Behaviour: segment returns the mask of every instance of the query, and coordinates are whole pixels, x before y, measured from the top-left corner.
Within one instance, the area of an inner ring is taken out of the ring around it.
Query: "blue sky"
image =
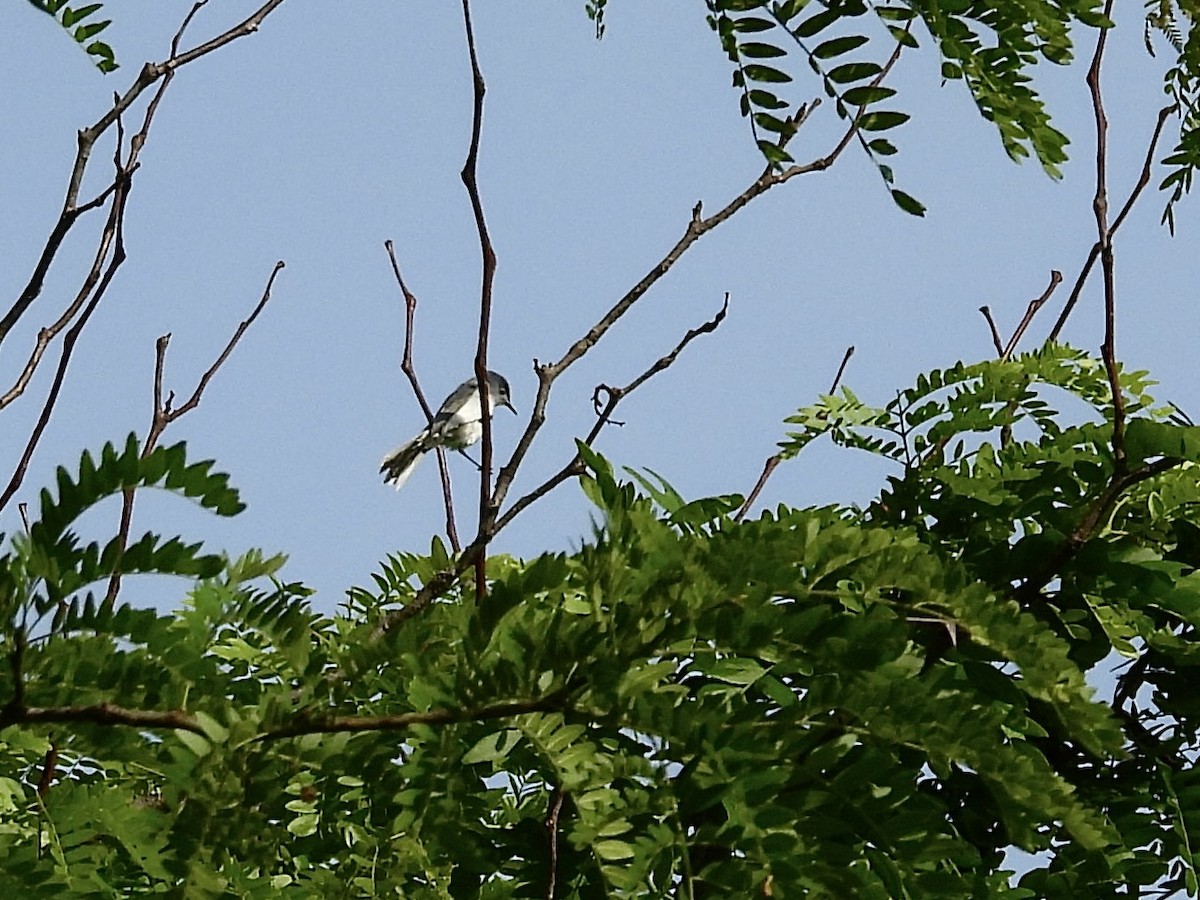
[[[382,244],[393,239],[409,285],[419,297],[415,361],[432,403],[470,374],[477,323],[479,255],[469,203],[458,179],[470,129],[470,84],[458,4],[289,2],[272,14],[258,33],[182,70],[168,91],[136,176],[127,219],[128,260],[79,345],[64,394],[18,499],[32,501],[57,464],[148,424],[155,337],[172,332],[166,386],[185,396],[256,300],[276,259],[286,260],[271,304],[193,412],[168,429],[165,441],[187,440],[195,458],[214,457],[241,489],[249,509],[234,521],[215,520],[172,498],[142,498],[134,530],[179,531],[235,552],[254,545],[292,555],[286,576],[318,587],[317,607],[328,610],[391,550],[422,550],[443,524],[436,467],[427,462],[400,494],[380,484],[379,457],[419,429],[423,419],[399,369],[404,311]],[[627,401],[597,447],[618,464],[656,469],[687,496],[748,491],[783,432],[782,418],[827,389],[847,344],[858,348],[844,381],[862,397],[883,403],[921,371],[993,353],[978,306],[989,304],[1007,333],[1058,267],[1067,279],[1029,334],[1044,336],[1093,240],[1091,115],[1081,65],[1038,75],[1057,122],[1073,139],[1063,181],[1009,160],[960,83],[941,84],[936,58],[925,49],[902,58],[892,82],[913,121],[895,133],[897,184],[929,206],[923,221],[896,210],[869,161],[852,149],[827,173],[801,177],[767,194],[699,243],[556,388],[545,427],[513,490],[522,494],[570,458],[574,438],[589,429],[593,386],[626,383],[732,295],[728,320]],[[597,43],[579,2],[477,3],[475,28],[488,89],[480,168],[481,189],[498,258],[491,362],[511,380],[517,409],[528,415],[535,390],[531,361],[555,359],[675,243],[697,199],[713,212],[761,171],[723,56],[697,2],[611,3],[606,38]],[[0,148],[0,291],[11,300],[24,284],[61,204],[78,128],[97,119],[146,59],[162,59],[188,2],[109,2],[109,39],[123,68],[103,77],[50,20],[23,3],[0,4],[0,74],[5,90]],[[1163,198],[1149,191],[1117,239],[1121,357],[1162,381],[1158,394],[1200,417],[1193,362],[1200,321],[1193,310],[1200,278],[1194,206],[1182,206],[1176,239],[1157,224]],[[1107,74],[1115,203],[1135,180],[1161,96],[1160,61],[1146,57],[1137,10],[1114,33]],[[816,446],[776,473],[761,502],[802,504],[868,500],[887,470],[866,457]],[[5,390],[24,363],[35,335],[73,296],[101,222],[93,217],[68,242],[39,302],[0,351],[0,378]],[[522,555],[577,545],[589,532],[590,509],[576,486],[566,485],[516,521],[494,546]],[[0,460],[6,480],[50,383],[47,364],[23,399],[5,411]],[[1098,348],[1102,324],[1098,288],[1088,289],[1065,336],[1076,345]],[[828,108],[792,144],[799,161],[828,152],[837,124]],[[222,31],[256,5],[227,0],[199,14],[192,42]],[[462,532],[468,532],[477,488],[469,465],[453,460]],[[503,413],[496,422],[497,459],[506,459],[523,423]],[[97,535],[112,534],[118,511],[108,504],[88,516]],[[107,178],[111,141],[98,150],[91,187]],[[156,584],[151,599],[171,605],[173,586]],[[16,527],[11,507],[0,528]]]

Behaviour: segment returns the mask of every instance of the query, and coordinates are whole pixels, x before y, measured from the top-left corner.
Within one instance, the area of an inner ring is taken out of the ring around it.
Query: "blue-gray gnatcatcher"
[[[476,377],[472,377],[454,390],[445,400],[431,422],[414,438],[387,455],[382,461],[380,470],[386,484],[392,484],[398,489],[404,485],[425,453],[439,446],[461,451],[479,440],[483,433],[480,394]],[[510,388],[506,379],[497,373],[488,371],[488,396],[489,416],[496,406],[504,406],[517,413],[510,401]]]

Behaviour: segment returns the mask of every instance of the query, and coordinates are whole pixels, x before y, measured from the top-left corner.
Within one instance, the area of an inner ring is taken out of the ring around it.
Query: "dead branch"
[[[254,33],[266,18],[284,0],[269,0],[245,20],[201,45],[181,53],[178,48],[184,32],[196,13],[208,0],[199,0],[187,15],[173,41],[170,56],[161,63],[146,63],[129,89],[122,95],[115,97],[113,107],[91,126],[80,130],[77,137],[77,152],[69,177],[63,208],[45,244],[27,284],[9,310],[0,320],[0,345],[41,293],[46,276],[65,238],[83,214],[102,205],[105,199],[116,192],[118,182],[127,178],[127,173],[120,174],[93,200],[79,204],[79,193],[87,166],[96,143],[120,118],[148,88],[172,75],[175,71],[239,38]],[[139,146],[131,149],[135,159]]]
[[[474,366],[483,413],[481,417],[482,429],[479,504],[479,535],[487,529],[493,452],[491,422],[488,392],[489,388],[487,357],[496,258],[487,227],[477,179],[478,152],[482,129],[483,107],[486,86],[479,64],[471,18],[470,0],[462,0],[463,17],[472,74],[473,92],[472,130],[468,153],[460,176],[469,196],[476,224],[482,259],[479,330]],[[482,601],[486,593],[486,559],[480,553],[475,560],[477,601]]]
[[[1043,307],[1062,280],[1061,272],[1057,270],[1051,270],[1049,284],[1041,295],[1030,302],[1024,315],[1007,344],[1000,353],[1001,360],[1007,360],[1011,357],[1037,312]]]
[[[1160,109],[1139,177],[1126,199],[1109,232],[1110,238],[1116,234],[1144,189],[1150,182],[1158,144],[1165,124],[1170,115],[1177,110],[1177,106],[1171,105]],[[1063,309],[1046,339],[1047,343],[1057,341],[1066,323],[1077,303],[1093,266],[1100,254],[1100,246],[1097,241],[1092,247],[1078,275]]]
[[[174,392],[170,392],[164,400],[162,393],[166,354],[171,336],[169,333],[159,337],[156,343],[156,358],[153,388],[153,410],[151,424],[139,455],[144,459],[155,449],[162,434],[169,425],[198,406],[208,384],[227,360],[246,332],[258,317],[270,299],[273,285],[278,274],[286,265],[281,259],[273,268],[261,298],[248,317],[240,323],[232,336],[214,362],[202,375],[189,399],[177,409],[173,409]],[[110,577],[103,606],[110,609],[115,603],[121,584],[120,561],[128,542],[136,490],[128,487],[123,493],[122,509],[117,537],[117,561]]]
[[[415,314],[418,303],[416,296],[409,290],[402,276],[392,242],[389,238],[384,245],[389,257],[394,274],[405,301],[405,338],[401,367],[426,418],[427,424],[433,424],[434,412],[428,403],[420,386],[412,356],[415,327]],[[448,539],[455,554],[461,552],[460,540],[457,532],[449,469],[444,448],[438,446],[436,450],[442,486]]]

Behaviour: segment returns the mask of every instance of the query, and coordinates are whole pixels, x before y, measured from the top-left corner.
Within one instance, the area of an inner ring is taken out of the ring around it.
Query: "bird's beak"
[[[509,400],[505,399],[506,400],[501,401],[501,405],[506,407],[512,412],[516,415],[517,411],[514,407]]]

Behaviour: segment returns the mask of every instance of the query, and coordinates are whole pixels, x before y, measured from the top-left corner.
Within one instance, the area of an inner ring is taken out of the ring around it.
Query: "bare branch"
[[[479,563],[490,540],[515,514],[528,505],[529,494],[500,517],[499,512],[518,470],[546,419],[546,410],[554,381],[568,368],[584,356],[662,276],[666,274],[699,238],[729,219],[754,199],[774,187],[800,175],[827,170],[837,160],[854,138],[859,126],[854,121],[826,155],[780,170],[769,164],[749,186],[711,217],[703,217],[701,202],[695,205],[683,234],[673,247],[577,341],[571,345],[557,362],[545,364],[533,361],[538,387],[530,419],[508,462],[500,469],[476,538],[461,554],[454,569],[439,573],[428,581],[407,606],[381,620],[374,633],[375,639],[417,614],[452,585],[467,567],[476,566],[477,591],[484,591]],[[819,99],[798,109],[788,120],[781,146],[795,135],[819,105]],[[559,483],[579,471],[577,463],[573,461],[549,480]],[[891,70],[902,48],[898,46],[872,85],[878,85]],[[487,250],[491,245],[485,243],[485,312],[490,315],[490,282],[487,275]],[[476,86],[477,113],[482,109],[482,79]],[[476,377],[481,376],[477,355]]]
[[[828,392],[831,395],[836,392],[849,362],[855,352],[855,347],[851,344],[845,352]]]
[[[1004,356],[1004,345],[997,326],[988,305],[984,305],[979,308],[980,312],[984,317],[988,325],[992,340],[998,356]]]
[[[1022,319],[1015,330],[1008,343],[1000,353],[1000,358],[1005,361],[1011,357],[1037,312],[1043,307],[1062,280],[1061,272],[1057,270],[1051,270],[1049,284],[1041,295],[1030,302]]]
[[[767,458],[759,478],[752,490],[734,516],[734,521],[740,523],[744,518],[758,497],[772,473],[782,461],[782,457],[778,453]]]
[[[20,459],[8,484],[0,496],[0,511],[7,505],[23,482],[34,452],[47,426],[61,390],[75,345],[84,327],[107,291],[117,271],[126,259],[123,237],[124,210],[129,188],[128,175],[114,197],[114,207],[111,219],[113,223],[113,252],[112,257],[89,301],[74,324],[64,337],[57,368],[47,397]]]
[[[477,172],[486,85],[479,63],[471,17],[470,0],[462,0],[463,21],[471,69],[473,89],[473,106],[471,135],[468,153],[461,172],[461,179],[468,193],[476,225],[482,260],[479,330],[475,362],[474,366],[483,409],[480,484],[480,533],[486,528],[492,461],[492,444],[491,421],[485,410],[489,409],[487,359],[496,257],[489,235],[478,184]],[[485,579],[479,576],[477,586],[481,598],[486,588]]]
[[[558,361],[550,364],[534,364],[539,384],[531,418],[509,461],[501,468],[491,500],[491,514],[494,519],[507,494],[518,469],[545,420],[545,413],[554,381],[568,368],[580,359],[675,265],[697,240],[727,220],[758,196],[798,175],[826,170],[839,157],[851,140],[855,126],[851,127],[828,154],[803,165],[795,165],[779,172],[770,165],[743,191],[712,216],[703,218],[701,202],[696,204],[682,236],[666,254],[576,342],[570,347]],[[792,117],[793,133],[800,128],[820,103],[815,101],[803,107]]]
[[[1157,154],[1157,146],[1167,119],[1178,108],[1174,104],[1160,109],[1139,177],[1129,194],[1120,212],[1114,221],[1109,233],[1111,238],[1118,230],[1151,178],[1154,161]],[[1100,253],[1100,245],[1097,241],[1091,248],[1088,256],[1077,277],[1067,301],[1046,340],[1049,343],[1057,340],[1076,305],[1093,266]]]
[[[393,272],[405,300],[405,338],[401,369],[406,376],[426,418],[427,424],[433,424],[434,413],[427,401],[419,383],[412,357],[415,327],[415,314],[418,300],[404,282],[394,250],[393,242],[389,238],[384,244],[390,260]],[[444,449],[440,446],[436,448],[442,487],[448,538],[455,553],[461,552],[461,546],[457,530],[449,470]]]
[[[771,455],[765,462],[763,469],[756,483],[734,516],[734,521],[740,523],[745,517],[763,489],[766,483],[775,470],[782,461],[782,457],[779,453]],[[855,351],[855,347],[851,345],[847,349],[844,354],[828,392],[831,395],[835,393],[840,383],[849,362]]]
[[[194,391],[187,401],[177,409],[172,408],[174,393],[169,393],[165,401],[162,394],[166,355],[171,335],[165,334],[156,340],[156,357],[153,387],[153,410],[151,424],[141,450],[141,458],[145,459],[155,448],[161,435],[169,425],[198,406],[208,384],[229,357],[245,333],[258,317],[270,299],[273,285],[278,274],[286,265],[280,260],[274,265],[261,298],[248,317],[241,322],[219,356],[200,378]],[[110,609],[115,603],[121,584],[120,560],[128,543],[136,491],[133,487],[123,490],[122,508],[117,538],[117,560],[111,573],[103,606]]]
[[[1093,202],[1103,283],[1105,329],[1101,352],[1112,393],[1113,411],[1113,428],[1114,480],[1125,473],[1127,464],[1124,445],[1125,425],[1125,399],[1121,388],[1115,342],[1116,314],[1116,292],[1113,249],[1109,215],[1107,186],[1108,122],[1103,102],[1101,86],[1101,69],[1109,29],[1100,29],[1096,47],[1086,80],[1091,94],[1096,125],[1096,186]],[[1107,19],[1111,14],[1113,0],[1106,0],[1103,14]]]
[[[82,214],[101,205],[108,195],[115,192],[118,181],[129,174],[120,175],[95,199],[80,206],[78,198],[84,175],[96,142],[148,88],[183,66],[239,38],[255,32],[262,21],[284,0],[269,0],[247,19],[220,35],[191,50],[181,53],[177,49],[184,31],[198,10],[208,0],[200,0],[188,14],[173,41],[170,58],[161,63],[146,63],[125,95],[115,97],[113,106],[92,126],[80,130],[77,137],[77,152],[69,178],[63,208],[45,244],[29,281],[9,310],[0,320],[0,344],[4,341],[12,329],[40,294],[47,274],[65,238]]]
[[[631,382],[623,387],[613,387],[602,384],[596,388],[592,398],[598,418],[582,442],[590,447],[606,424],[612,423],[612,414],[621,400],[654,376],[671,366],[685,347],[700,335],[712,333],[722,323],[728,312],[730,294],[726,293],[721,308],[712,319],[693,329],[689,330],[670,352],[657,360]],[[576,454],[565,466],[536,488],[520,498],[495,522],[492,534],[498,533],[524,509],[562,483],[585,471],[580,455]],[[601,403],[602,394],[607,398]]]
[[[489,531],[492,515],[489,508],[493,450],[491,417],[486,412],[490,409],[487,358],[496,257],[490,240],[477,181],[478,152],[482,129],[483,108],[486,86],[479,64],[471,19],[470,0],[462,0],[463,17],[472,74],[473,90],[472,130],[468,154],[461,173],[461,179],[468,193],[476,223],[482,259],[481,290],[479,329],[474,367],[483,413],[481,417],[482,431],[480,470],[479,517],[477,540]],[[482,553],[475,558],[477,600],[481,602],[486,594],[486,559]]]

